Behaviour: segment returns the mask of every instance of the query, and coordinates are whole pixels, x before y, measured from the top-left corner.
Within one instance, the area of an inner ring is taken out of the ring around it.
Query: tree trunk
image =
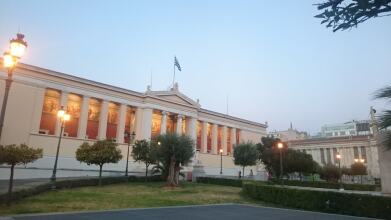
[[[100,187],[102,182],[101,181],[102,172],[102,168],[103,164],[98,165],[100,166],[99,177],[99,185]]]
[[[175,167],[174,172],[175,170],[174,177],[174,181],[176,186],[180,185],[179,184],[179,178],[180,168],[179,164],[175,164]]]
[[[11,204],[12,196],[13,181],[14,173],[14,166],[16,165],[12,164],[11,166],[10,175],[9,183],[8,194],[7,205],[9,206]]]
[[[146,168],[145,177],[145,181],[147,181],[148,173],[148,169],[149,165],[150,164],[146,163]]]
[[[167,185],[170,186],[176,186],[174,181],[175,173],[175,161],[173,157],[172,157],[170,161],[169,170],[168,176],[167,179]]]

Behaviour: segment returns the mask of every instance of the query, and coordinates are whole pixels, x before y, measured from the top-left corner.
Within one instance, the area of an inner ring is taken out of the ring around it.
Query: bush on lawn
[[[122,176],[117,177],[102,177],[102,185],[106,185],[119,183],[130,182],[137,182],[152,181],[150,182],[162,181],[161,176],[151,176],[145,177],[127,176],[129,177]],[[71,188],[81,187],[88,186],[96,186],[100,183],[98,178],[85,178],[81,179],[57,180],[56,183],[56,189]],[[27,197],[41,193],[52,189],[52,183],[45,183],[34,187],[13,192],[12,201],[17,201]],[[6,203],[7,199],[7,194],[0,194],[0,204]]]
[[[197,183],[202,183],[220,185],[237,187],[242,187],[242,180],[240,179],[227,179],[223,178],[205,177],[197,177],[196,180]]]
[[[287,188],[277,186],[245,182],[243,185],[243,193],[254,199],[266,202],[277,204],[282,206],[314,211],[352,215],[379,218],[391,219],[391,198],[387,197],[366,195],[362,194],[354,194],[337,192]]]
[[[290,180],[284,180],[284,184],[287,185],[292,186],[311,187],[320,188],[339,189],[341,184],[332,182],[312,181],[308,181]],[[376,191],[376,189],[381,187],[376,185],[362,184],[342,184],[344,189],[347,190],[368,191]],[[271,179],[270,182],[274,184],[279,184],[280,182],[279,180],[275,179]]]

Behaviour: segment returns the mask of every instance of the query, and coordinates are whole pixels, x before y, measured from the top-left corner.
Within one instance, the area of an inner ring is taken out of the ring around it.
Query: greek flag
[[[177,67],[179,71],[181,71],[181,67],[175,55],[174,62],[174,66],[176,66]]]

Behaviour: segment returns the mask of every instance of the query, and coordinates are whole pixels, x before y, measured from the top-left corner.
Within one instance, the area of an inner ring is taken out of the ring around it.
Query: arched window
[[[57,112],[60,108],[60,102],[61,92],[57,90],[51,89],[46,89],[43,106],[40,124],[40,128],[39,133],[42,134],[47,134],[54,135],[55,133],[57,117]]]

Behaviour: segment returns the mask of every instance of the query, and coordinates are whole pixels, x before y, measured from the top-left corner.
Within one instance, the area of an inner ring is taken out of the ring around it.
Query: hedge
[[[303,189],[283,188],[285,187],[253,183],[249,183],[245,182],[242,188],[243,193],[254,199],[276,204],[288,207],[314,211],[361,216],[379,218],[391,219],[391,197],[374,196],[362,194],[355,194],[327,191],[322,191]]]
[[[239,179],[228,179],[224,178],[208,177],[197,177],[196,180],[197,183],[202,183],[220,185],[238,187],[242,187],[242,184],[243,180]]]
[[[311,187],[320,188],[339,189],[341,184],[337,183],[330,182],[316,181],[309,181],[289,180],[284,180],[285,185],[294,186]],[[344,189],[347,190],[369,191],[376,191],[376,189],[381,187],[376,185],[362,184],[342,184]],[[275,184],[275,183],[279,184],[280,182],[279,180],[273,179],[272,178],[271,182]]]
[[[79,179],[74,179],[56,180],[56,189],[71,188],[81,187],[86,186],[96,186],[99,182],[99,178],[83,178]],[[52,189],[52,183],[44,183],[33,187],[12,192],[12,201],[17,201],[27,197],[41,193]],[[128,182],[157,181],[162,181],[161,176],[138,177],[134,176],[127,176],[129,177],[122,176],[117,177],[102,177],[102,185],[107,185],[111,184]],[[0,195],[0,204],[5,204],[8,198],[8,194],[6,193]]]

